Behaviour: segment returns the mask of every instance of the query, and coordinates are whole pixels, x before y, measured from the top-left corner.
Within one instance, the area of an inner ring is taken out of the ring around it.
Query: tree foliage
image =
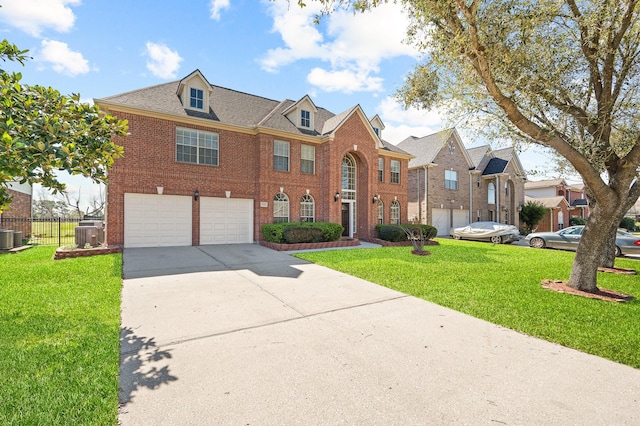
[[[0,211],[10,203],[10,196],[7,190],[8,184],[14,181],[31,184],[38,183],[57,192],[64,190],[64,184],[57,179],[56,171],[61,170],[91,178],[95,182],[107,182],[107,169],[124,151],[112,141],[112,136],[126,136],[127,122],[100,112],[97,106],[80,102],[80,95],[63,96],[53,88],[19,83],[22,77],[20,73],[10,73],[0,69]],[[4,40],[0,44],[0,58],[4,61],[16,61],[22,63],[28,59],[26,52]]]
[[[510,139],[517,144],[538,144],[565,158],[581,177],[590,196],[590,216],[577,251],[568,285],[588,291],[596,291],[597,269],[601,261],[613,262],[613,243],[618,223],[640,195],[640,185],[637,180],[640,163],[640,8],[636,0],[401,0],[413,22],[408,29],[409,41],[424,52],[425,58],[408,77],[398,96],[406,105],[424,108],[440,107],[459,120],[466,119],[478,129],[488,130],[490,135]],[[362,10],[374,7],[383,0],[321,0],[329,13],[337,5]]]
[[[549,209],[543,206],[541,203],[533,201],[529,201],[523,205],[520,214],[520,219],[523,224],[524,222],[526,233],[530,233],[537,225],[543,218],[545,215],[549,213]]]

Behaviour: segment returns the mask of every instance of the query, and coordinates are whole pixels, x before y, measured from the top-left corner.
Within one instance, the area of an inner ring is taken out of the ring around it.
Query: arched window
[[[496,197],[495,190],[495,184],[491,182],[488,185],[488,204],[495,204]]]
[[[342,200],[356,200],[356,164],[355,160],[351,155],[347,154],[342,161],[342,175],[341,173],[342,181],[341,187],[342,191]]]
[[[396,201],[398,200],[394,200],[391,204],[390,213],[390,223],[393,224],[400,224],[400,204]]]
[[[314,203],[314,199],[308,194],[304,194],[301,199],[300,214],[300,218],[301,222],[315,222],[315,217],[314,210],[315,212]]]
[[[382,201],[380,200],[378,200],[378,224],[383,224],[384,222],[384,206]]]
[[[286,194],[279,192],[274,197],[274,223],[284,223],[289,222],[289,200]]]

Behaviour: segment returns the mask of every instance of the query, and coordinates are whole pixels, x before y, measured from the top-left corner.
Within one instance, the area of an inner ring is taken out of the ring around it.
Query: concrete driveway
[[[640,424],[640,370],[635,369],[539,340],[296,258],[255,245],[139,249],[124,249],[120,392],[121,406],[119,418],[122,425],[185,425],[218,424],[228,425],[339,424],[373,425],[466,424],[532,424],[583,425]]]

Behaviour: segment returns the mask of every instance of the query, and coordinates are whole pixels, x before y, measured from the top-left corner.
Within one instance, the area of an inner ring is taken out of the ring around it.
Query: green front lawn
[[[95,425],[117,425],[121,272],[122,258],[120,254],[52,261],[55,247],[40,246],[19,253],[0,255],[0,371],[2,375],[0,390],[0,424],[30,424],[53,425],[87,424]]]
[[[640,276],[599,273],[599,287],[620,291],[637,297],[633,301],[625,303],[606,302],[553,292],[542,288],[540,282],[544,279],[568,279],[574,256],[573,252],[534,249],[516,246],[442,239],[439,246],[424,246],[431,252],[430,256],[412,256],[410,247],[347,250],[301,253],[297,257],[317,263],[506,327],[634,367],[640,367]],[[618,258],[615,266],[640,270],[640,260]]]

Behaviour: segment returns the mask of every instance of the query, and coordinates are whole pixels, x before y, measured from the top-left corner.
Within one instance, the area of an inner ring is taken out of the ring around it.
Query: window
[[[301,222],[314,222],[315,217],[314,212],[314,200],[309,194],[305,194],[301,199],[301,203],[300,218]]]
[[[176,161],[182,162],[211,165],[217,166],[219,158],[219,139],[217,133],[208,132],[183,128],[176,128]]]
[[[310,112],[305,110],[301,110],[301,127],[303,127],[310,128],[311,126]]]
[[[190,91],[190,104],[189,104],[191,108],[203,109],[204,107],[204,94],[203,90],[199,89],[191,88]]]
[[[458,188],[457,172],[452,170],[445,170],[445,189],[457,190]]]
[[[285,171],[289,171],[289,156],[290,146],[289,142],[274,140],[274,170]]]
[[[390,223],[399,225],[400,223],[400,205],[397,200],[395,200],[391,203],[390,214]]]
[[[342,181],[341,185],[342,195],[343,200],[356,200],[356,164],[354,159],[351,155],[347,154],[343,159],[342,164],[342,171],[341,175]]]
[[[494,183],[490,182],[488,185],[488,204],[495,204],[496,196],[495,191],[495,187]]]
[[[301,145],[301,172],[304,174],[315,174],[315,147],[308,145]]]
[[[378,224],[383,224],[384,222],[384,206],[382,201],[380,200],[378,200]]]
[[[400,161],[396,160],[391,160],[390,168],[391,176],[390,182],[393,183],[399,184],[400,182]]]
[[[378,163],[378,181],[380,182],[384,182],[384,158],[379,158]]]
[[[289,222],[289,200],[286,194],[282,193],[277,193],[274,197],[274,223],[284,223]]]
[[[508,198],[509,194],[509,183],[507,182],[505,182],[505,194]]]
[[[376,135],[379,136],[380,136],[380,133],[379,128],[375,127],[373,129]]]

